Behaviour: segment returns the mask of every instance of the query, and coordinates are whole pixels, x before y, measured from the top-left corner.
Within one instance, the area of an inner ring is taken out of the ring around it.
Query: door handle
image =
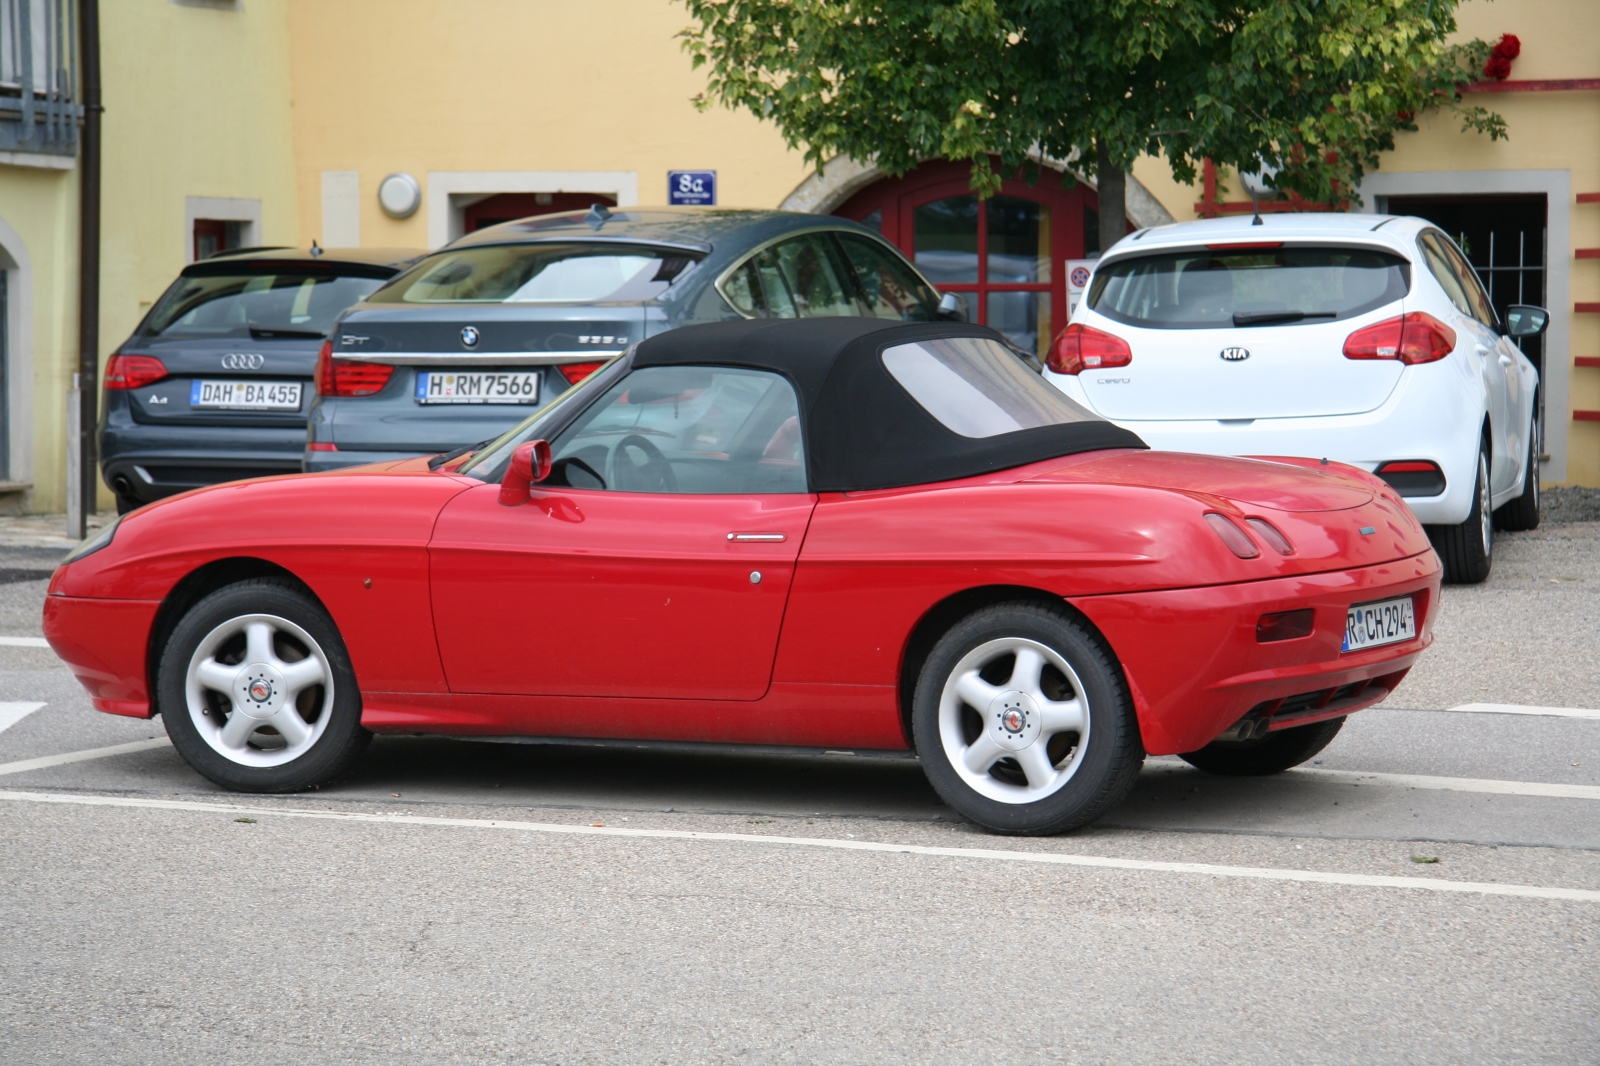
[[[1499,357],[1499,362],[1502,367],[1510,367],[1514,361],[1512,357],[1503,353]]]
[[[786,540],[786,534],[775,532],[731,532],[727,534],[727,541],[738,542],[782,542]]]

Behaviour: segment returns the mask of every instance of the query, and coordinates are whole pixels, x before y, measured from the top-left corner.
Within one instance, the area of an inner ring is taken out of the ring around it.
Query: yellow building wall
[[[704,88],[704,71],[694,71],[674,36],[690,23],[684,7],[664,0],[476,0],[467,4],[430,0],[288,0],[301,241],[321,234],[322,171],[359,171],[361,245],[426,247],[429,242],[429,172],[619,171],[636,173],[639,206],[665,205],[669,169],[717,170],[719,206],[774,207],[807,175],[800,153],[788,150],[774,126],[720,107],[701,113],[689,101]],[[392,220],[378,207],[377,185],[392,172],[409,172],[424,186],[424,206],[407,220]]]

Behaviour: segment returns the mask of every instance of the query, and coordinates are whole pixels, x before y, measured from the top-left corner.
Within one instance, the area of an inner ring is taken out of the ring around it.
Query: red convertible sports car
[[[505,436],[471,453],[205,488],[135,511],[77,550],[51,579],[43,629],[102,711],[144,718],[160,712],[175,747],[199,773],[231,789],[286,792],[326,781],[350,766],[373,733],[915,752],[942,799],[996,832],[1053,833],[1089,823],[1126,795],[1146,754],[1178,753],[1199,768],[1227,774],[1273,774],[1308,759],[1330,741],[1347,715],[1384,699],[1429,643],[1441,568],[1424,532],[1389,486],[1361,471],[1315,459],[1235,459],[1155,452],[1051,388],[984,327],[839,319],[721,323],[672,331],[642,342]]]

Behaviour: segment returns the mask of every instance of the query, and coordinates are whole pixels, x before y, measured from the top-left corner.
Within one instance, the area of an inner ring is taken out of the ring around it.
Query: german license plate
[[[415,399],[420,403],[468,404],[479,403],[532,404],[538,401],[540,382],[539,371],[487,372],[453,372],[434,371],[417,373]]]
[[[1342,648],[1343,652],[1357,651],[1413,639],[1416,635],[1413,600],[1408,597],[1352,606],[1347,610],[1347,625]]]
[[[294,411],[300,409],[302,394],[302,382],[196,380],[192,382],[190,403],[192,408],[213,409],[286,411]]]

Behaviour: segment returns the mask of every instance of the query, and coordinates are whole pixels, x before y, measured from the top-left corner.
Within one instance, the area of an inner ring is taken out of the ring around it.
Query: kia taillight
[[[1046,361],[1050,370],[1058,374],[1077,375],[1082,371],[1125,366],[1131,362],[1131,349],[1127,342],[1112,334],[1077,323],[1068,326],[1052,343]]]
[[[394,371],[392,365],[335,358],[332,354],[332,343],[327,341],[319,353],[316,373],[317,391],[324,397],[352,398],[373,395],[379,392],[386,386]]]
[[[576,385],[604,365],[602,362],[582,362],[576,363],[561,364],[557,368],[571,385]]]
[[[1439,360],[1450,354],[1456,343],[1456,332],[1432,316],[1422,312],[1410,312],[1358,330],[1347,337],[1343,350],[1345,358],[1362,360],[1379,359],[1395,359],[1410,366]]]
[[[152,356],[116,354],[110,357],[105,368],[104,387],[109,390],[124,390],[140,388],[157,382],[168,376],[168,370],[158,358]]]

